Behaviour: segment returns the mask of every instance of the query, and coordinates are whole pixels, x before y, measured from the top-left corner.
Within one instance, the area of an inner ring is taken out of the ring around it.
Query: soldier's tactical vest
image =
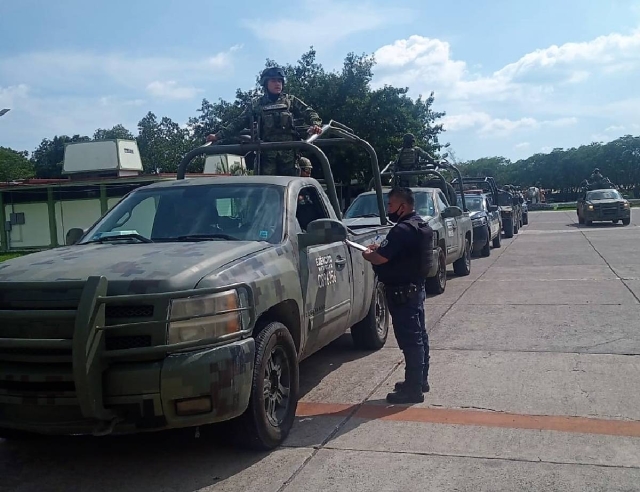
[[[285,96],[281,96],[275,102],[264,105],[259,108],[261,121],[261,139],[264,141],[283,141],[290,140],[295,132],[293,116],[291,109],[291,100]]]
[[[417,153],[414,148],[402,148],[399,154],[398,158],[398,162],[397,166],[399,170],[413,170],[417,166],[418,162],[418,157]]]

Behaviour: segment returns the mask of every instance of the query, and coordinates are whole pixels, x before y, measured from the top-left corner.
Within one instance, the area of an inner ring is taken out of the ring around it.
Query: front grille
[[[622,205],[614,204],[609,204],[605,205],[594,205],[594,211],[602,216],[608,216],[615,217],[622,209]]]
[[[80,301],[81,288],[65,289],[58,286],[47,289],[32,288],[16,289],[7,284],[4,289],[0,289],[0,317],[4,311],[8,313],[0,321],[0,340],[15,339],[21,341],[19,346],[5,345],[0,348],[0,395],[29,399],[48,398],[75,398],[75,390],[72,347],[77,314],[76,310]],[[105,350],[110,351],[145,348],[153,345],[152,334],[140,333],[140,328],[135,329],[135,323],[153,321],[154,305],[124,303],[126,304],[105,304],[104,326],[125,325],[112,332],[107,331],[104,338]]]
[[[154,313],[154,305],[107,305],[105,308],[106,323],[109,324],[110,318],[130,318],[153,317]]]

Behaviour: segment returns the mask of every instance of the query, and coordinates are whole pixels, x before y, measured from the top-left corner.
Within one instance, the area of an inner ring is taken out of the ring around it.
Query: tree
[[[34,173],[33,164],[27,158],[29,152],[23,151],[16,151],[12,149],[4,147],[0,147],[0,181],[5,182],[33,177]]]
[[[119,124],[109,129],[97,129],[94,133],[93,140],[109,140],[114,139],[135,140],[135,136],[127,129],[123,125]]]
[[[163,117],[159,122],[154,113],[150,112],[138,123],[138,133],[137,142],[140,153],[144,171],[150,173],[159,170],[163,172],[176,172],[178,164],[186,153],[193,148],[194,144],[187,129],[174,122],[169,117]],[[202,171],[202,161],[198,161],[199,165],[189,169],[189,171]]]
[[[65,144],[79,142],[90,141],[90,137],[77,135],[70,137],[63,135],[61,136],[56,136],[51,140],[45,138],[33,153],[31,158],[37,178],[62,178]]]

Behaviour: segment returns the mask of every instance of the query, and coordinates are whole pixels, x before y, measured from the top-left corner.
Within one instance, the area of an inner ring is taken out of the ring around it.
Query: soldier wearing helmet
[[[403,136],[403,145],[392,167],[392,171],[409,171],[418,169],[419,160],[420,158],[434,162],[433,157],[427,152],[421,148],[415,145],[415,135],[408,133]],[[398,185],[403,186],[417,186],[418,182],[418,176],[403,176],[405,177],[400,177]]]
[[[300,157],[298,161],[300,169],[300,176],[303,177],[310,177],[313,168],[311,162],[308,158],[304,157]]]
[[[294,119],[300,118],[310,125],[308,134],[320,133],[321,119],[316,111],[294,96],[283,92],[285,80],[284,70],[279,67],[271,67],[264,70],[259,79],[264,91],[262,96],[252,101],[242,114],[215,134],[207,135],[207,142],[214,142],[218,139],[237,134],[244,128],[250,127],[252,119],[258,123],[258,137],[262,142],[292,141],[300,138],[294,125]],[[260,174],[279,175],[299,175],[300,171],[297,161],[297,154],[293,151],[261,151]]]

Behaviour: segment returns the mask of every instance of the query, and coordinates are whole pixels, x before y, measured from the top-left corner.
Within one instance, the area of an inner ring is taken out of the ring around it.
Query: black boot
[[[400,381],[396,383],[394,387],[394,391],[398,392],[403,390],[405,383],[405,381]],[[430,390],[430,386],[427,380],[425,379],[422,383],[422,392],[427,394]]]
[[[424,396],[419,388],[409,390],[404,388],[397,392],[389,393],[386,398],[386,402],[393,404],[420,403],[424,402]]]

